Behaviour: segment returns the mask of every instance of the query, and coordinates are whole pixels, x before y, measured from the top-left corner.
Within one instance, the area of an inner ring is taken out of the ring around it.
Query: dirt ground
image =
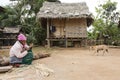
[[[120,49],[111,48],[109,49],[109,53],[102,56],[102,52],[101,51],[97,57],[97,55],[93,55],[93,52],[88,50],[89,49],[81,48],[61,48],[49,49],[47,50],[42,48],[38,48],[33,50],[35,53],[40,51],[41,52],[47,52],[51,53],[51,57],[41,59],[34,61],[39,63],[44,64],[51,69],[54,70],[54,73],[44,79],[47,80],[120,80],[120,75],[119,77],[120,71]]]
[[[87,49],[81,49],[77,48],[79,49],[62,49],[53,51],[52,57],[46,58],[39,60],[40,62],[45,64],[50,67],[50,68],[54,70],[54,74],[46,78],[46,80],[120,80],[120,75],[119,77],[120,71],[120,49],[110,49],[109,54],[104,54],[106,55],[102,56],[101,55],[102,52],[100,52],[99,56],[94,55],[93,57],[92,53]]]

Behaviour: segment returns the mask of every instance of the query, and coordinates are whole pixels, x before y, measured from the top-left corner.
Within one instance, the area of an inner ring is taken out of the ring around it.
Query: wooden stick
[[[12,66],[2,66],[4,67],[0,67],[0,73],[3,73],[8,71],[12,69],[14,67]]]

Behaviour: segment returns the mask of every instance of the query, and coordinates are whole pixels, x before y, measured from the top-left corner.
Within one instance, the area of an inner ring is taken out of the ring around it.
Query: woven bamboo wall
[[[64,21],[66,20],[63,19],[53,19],[52,22],[52,26],[53,24],[56,28],[56,31],[53,33],[55,37],[64,37],[65,33],[64,31],[65,25]]]
[[[71,20],[67,20],[66,23],[66,37],[74,38],[87,37],[87,31],[86,27],[87,29],[86,19],[69,19]]]
[[[56,28],[56,31],[53,33],[55,37],[63,37],[64,35],[69,38],[76,38],[87,37],[87,31],[86,27],[87,29],[86,19],[82,18],[83,19],[65,19],[67,20],[61,19],[52,19],[51,23],[52,21],[52,26],[53,24]]]

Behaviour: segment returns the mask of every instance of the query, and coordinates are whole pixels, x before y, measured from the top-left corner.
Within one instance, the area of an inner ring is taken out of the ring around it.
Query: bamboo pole
[[[50,37],[49,33],[50,35],[49,24],[49,18],[47,18],[47,44],[48,46],[46,47],[50,48],[50,42],[49,37],[50,39],[49,35]]]

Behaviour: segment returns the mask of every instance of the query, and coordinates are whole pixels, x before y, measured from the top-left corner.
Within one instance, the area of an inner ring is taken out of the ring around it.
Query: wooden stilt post
[[[87,38],[85,38],[85,47],[87,47]]]
[[[49,30],[50,32],[49,27],[49,18],[47,18],[47,44],[48,46],[46,47],[50,48],[50,40],[49,37],[50,39],[49,35],[50,34]]]
[[[68,42],[66,37],[65,41],[66,39],[66,47],[67,49]]]

